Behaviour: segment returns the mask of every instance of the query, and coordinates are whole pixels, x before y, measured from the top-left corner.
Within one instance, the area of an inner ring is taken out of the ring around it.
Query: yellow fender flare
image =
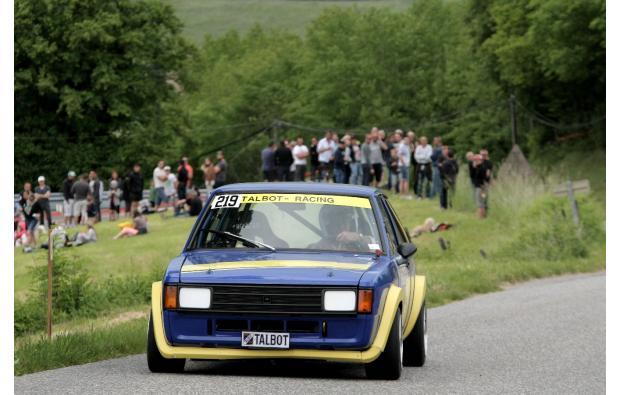
[[[405,330],[403,334],[403,338],[405,338],[410,334],[414,327],[421,310],[423,302],[424,302],[426,293],[426,277],[419,275],[415,275],[414,282],[414,291],[413,300],[412,304],[410,317],[407,323]]]
[[[345,362],[368,363],[374,361],[383,352],[398,308],[402,301],[402,289],[392,284],[388,290],[378,330],[374,340],[369,348],[363,351],[291,349],[287,350],[263,350],[232,348],[217,348],[182,346],[173,346],[167,343],[163,322],[162,299],[162,281],[152,283],[152,308],[153,326],[156,344],[162,356],[169,359],[178,358],[210,359],[215,360],[238,359],[251,359],[266,358],[270,359],[283,358],[296,358]]]

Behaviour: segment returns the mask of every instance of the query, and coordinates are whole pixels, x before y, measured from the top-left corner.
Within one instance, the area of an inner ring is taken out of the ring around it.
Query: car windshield
[[[272,250],[291,249],[303,249],[373,253],[382,248],[377,226],[370,202],[368,198],[331,195],[287,194],[277,194],[220,194],[214,197],[205,218],[196,232],[191,245],[190,249],[264,248]]]

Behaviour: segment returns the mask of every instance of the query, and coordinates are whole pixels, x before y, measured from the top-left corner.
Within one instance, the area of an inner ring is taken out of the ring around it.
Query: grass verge
[[[121,323],[112,327],[95,329],[58,336],[50,340],[42,337],[25,341],[16,349],[14,359],[15,375],[22,375],[28,373],[74,365],[144,352],[146,348],[146,338],[147,319],[143,318]]]

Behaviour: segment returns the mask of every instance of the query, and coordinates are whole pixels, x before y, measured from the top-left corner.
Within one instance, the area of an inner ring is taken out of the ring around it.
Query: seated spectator
[[[91,242],[97,242],[97,237],[96,232],[94,226],[91,224],[86,224],[86,231],[77,233],[74,240],[71,245],[75,246],[79,246]]]
[[[92,224],[96,222],[97,212],[97,206],[93,195],[89,193],[87,199],[87,206],[86,210],[87,216],[87,224]]]
[[[181,199],[176,203],[175,210],[175,216],[184,215],[194,216],[198,216],[202,208],[202,201],[199,195],[195,190],[191,190],[187,192],[186,199]]]
[[[122,237],[129,237],[148,233],[147,232],[147,218],[137,210],[133,214],[133,223],[129,226],[124,226],[120,232],[112,238],[115,240]]]

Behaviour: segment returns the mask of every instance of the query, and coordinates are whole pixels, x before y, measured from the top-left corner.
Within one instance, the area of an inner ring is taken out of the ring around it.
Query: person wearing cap
[[[75,181],[76,173],[73,171],[69,171],[67,177],[63,182],[63,201],[64,223],[67,228],[73,226],[73,220],[74,212],[73,214],[74,204],[74,195],[72,191],[72,187]]]
[[[46,185],[46,181],[44,176],[39,176],[37,182],[38,180],[38,185],[35,189],[35,201],[40,209],[40,216],[39,220],[41,225],[44,225],[45,220],[47,220],[47,229],[51,228],[52,223],[51,212],[49,201],[51,194],[50,188]]]

